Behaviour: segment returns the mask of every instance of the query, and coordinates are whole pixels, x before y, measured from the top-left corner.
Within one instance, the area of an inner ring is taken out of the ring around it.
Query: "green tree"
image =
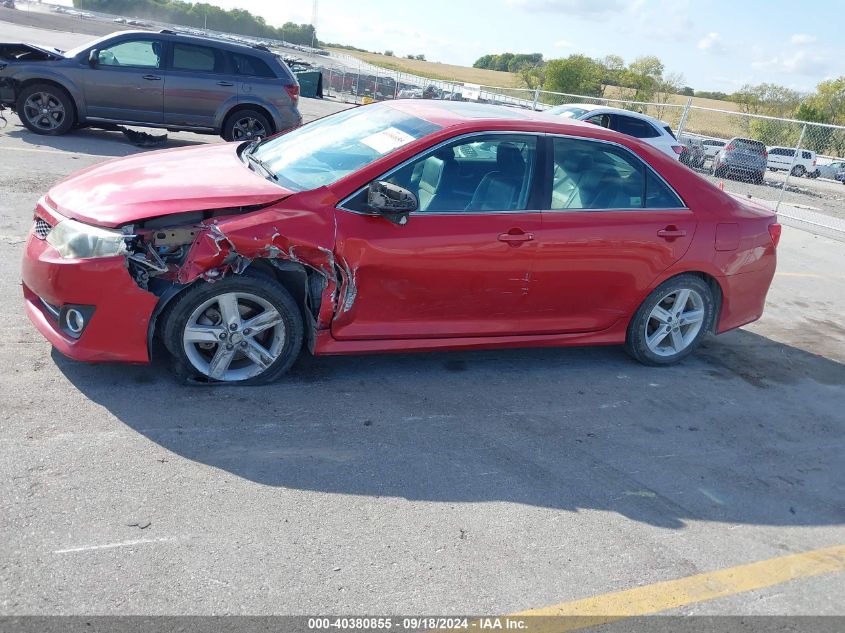
[[[608,86],[622,86],[625,69],[625,64],[624,60],[621,56],[612,54],[595,61],[601,66],[602,73],[600,82],[601,86],[601,96],[605,96]]]
[[[624,77],[627,86],[632,88],[636,91],[633,96],[633,100],[638,101],[651,101],[663,76],[664,66],[660,59],[655,56],[643,56],[636,59],[629,65]]]
[[[546,65],[543,88],[550,91],[589,96],[601,96],[601,90],[602,66],[594,60],[586,56],[578,54],[574,54],[564,59],[550,60]]]

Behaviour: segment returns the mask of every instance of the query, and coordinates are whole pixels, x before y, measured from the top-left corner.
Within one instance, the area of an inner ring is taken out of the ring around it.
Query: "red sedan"
[[[532,112],[476,104],[415,100],[377,104],[344,111],[264,141],[167,150],[115,160],[80,172],[57,186],[39,201],[21,269],[27,315],[62,354],[84,361],[149,362],[153,337],[159,337],[188,373],[202,380],[260,383],[276,379],[290,367],[305,344],[315,354],[534,346],[622,344],[635,359],[651,365],[670,365],[691,353],[707,332],[721,333],[760,318],[774,272],[780,228],[771,210],[724,193],[667,156],[636,139],[591,125]]]

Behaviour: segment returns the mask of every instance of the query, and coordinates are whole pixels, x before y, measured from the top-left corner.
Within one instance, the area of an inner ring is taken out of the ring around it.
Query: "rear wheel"
[[[801,177],[806,173],[806,169],[801,165],[797,165],[792,168],[791,174],[796,177]]]
[[[70,95],[63,89],[51,84],[34,84],[23,89],[19,95],[16,104],[16,110],[19,117],[26,128],[35,133],[43,135],[61,135],[66,133],[73,127],[75,120],[75,107]]]
[[[248,384],[261,384],[273,381],[288,370],[299,354],[303,338],[303,321],[296,303],[285,289],[270,279],[243,276],[227,278],[213,283],[201,283],[178,298],[164,320],[162,339],[184,373],[202,380]]]
[[[629,324],[626,341],[626,350],[634,358],[643,364],[656,366],[675,364],[692,353],[713,323],[715,311],[715,304],[710,287],[697,275],[683,274],[666,281],[653,291],[640,306]]]
[[[714,170],[714,175],[719,178],[725,178],[727,175],[727,168],[723,166],[716,166]]]
[[[764,183],[764,174],[765,173],[761,172],[756,174],[753,177],[753,182],[756,184],[760,185]]]
[[[227,117],[221,136],[227,141],[234,141],[238,142],[263,138],[273,133],[272,125],[265,115],[256,110],[250,109],[244,109],[236,112]]]

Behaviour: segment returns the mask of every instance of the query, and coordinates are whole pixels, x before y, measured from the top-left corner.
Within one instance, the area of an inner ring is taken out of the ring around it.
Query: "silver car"
[[[239,141],[265,136],[300,125],[302,120],[298,110],[299,84],[282,60],[268,49],[172,32],[122,31],[96,40],[66,52],[30,44],[0,42],[0,103],[12,107],[28,129],[38,134],[59,135],[78,127],[101,124],[124,124],[218,134],[227,140]]]

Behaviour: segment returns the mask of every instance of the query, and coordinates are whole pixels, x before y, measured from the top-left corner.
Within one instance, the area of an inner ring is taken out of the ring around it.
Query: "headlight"
[[[46,240],[63,258],[86,259],[108,257],[122,255],[128,251],[125,242],[125,236],[121,231],[106,229],[89,225],[72,220],[67,219],[58,223],[51,231]]]

